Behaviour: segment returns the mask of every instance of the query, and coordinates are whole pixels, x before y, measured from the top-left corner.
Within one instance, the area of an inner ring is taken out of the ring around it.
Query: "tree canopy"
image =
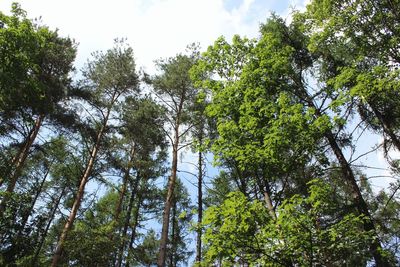
[[[400,3],[396,0],[346,0],[342,1],[312,0],[304,11],[294,11],[289,22],[273,13],[260,26],[257,38],[234,35],[231,41],[221,36],[203,52],[197,44],[188,45],[187,51],[155,61],[156,73],[146,73],[137,66],[133,49],[125,39],[117,39],[109,50],[94,52],[81,70],[74,70],[74,60],[79,47],[73,40],[29,17],[19,4],[12,4],[10,16],[0,11],[0,266],[7,266],[308,266],[398,266],[400,262],[400,181],[400,162],[393,152],[400,152],[399,44],[400,36]],[[381,153],[387,166],[377,166],[367,158],[374,153]],[[383,175],[391,177],[392,183],[381,190],[376,189]],[[370,140],[380,140],[369,148]]]

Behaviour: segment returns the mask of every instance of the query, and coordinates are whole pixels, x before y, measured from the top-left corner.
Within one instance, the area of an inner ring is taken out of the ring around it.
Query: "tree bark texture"
[[[3,213],[10,198],[12,193],[13,193],[18,179],[21,174],[24,165],[29,153],[29,151],[37,136],[42,124],[44,119],[44,115],[39,115],[36,119],[34,124],[29,133],[23,145],[18,152],[16,156],[12,159],[11,166],[11,172],[9,178],[9,182],[6,190],[7,194],[5,194],[0,204],[0,214],[4,214]],[[5,181],[0,181],[0,185]]]
[[[71,229],[75,219],[83,197],[86,184],[90,176],[99,150],[101,141],[103,137],[111,110],[109,107],[106,114],[102,125],[97,135],[95,143],[90,154],[90,156],[84,172],[80,180],[81,181],[69,216],[64,226],[59,239],[53,258],[51,266],[56,267],[62,255],[63,250],[65,241],[66,241],[67,235],[70,230]]]
[[[168,239],[168,230],[169,226],[170,210],[171,210],[174,191],[176,181],[177,171],[178,154],[179,132],[178,127],[175,127],[175,135],[172,154],[173,153],[172,165],[171,174],[169,178],[167,189],[167,195],[164,208],[163,215],[162,231],[161,235],[159,256],[157,263],[158,267],[165,267],[166,254],[166,250]]]
[[[198,227],[197,231],[196,250],[196,263],[200,263],[202,259],[202,230],[200,226],[201,222],[202,222],[203,206],[202,183],[203,185],[203,155],[201,151],[199,151],[198,154],[198,221],[197,219]],[[202,139],[200,136],[200,144],[202,143]]]

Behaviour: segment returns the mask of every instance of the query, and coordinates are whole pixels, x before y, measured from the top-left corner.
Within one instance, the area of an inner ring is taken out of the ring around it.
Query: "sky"
[[[93,51],[111,49],[114,38],[127,38],[129,44],[133,47],[138,67],[142,67],[147,71],[151,73],[154,69],[153,61],[160,58],[170,57],[184,51],[187,45],[197,41],[204,49],[213,43],[216,38],[222,35],[229,40],[235,33],[249,37],[256,37],[260,23],[264,22],[270,13],[274,12],[288,19],[294,5],[303,10],[305,5],[304,0],[116,0],[112,1],[100,0],[22,0],[18,1],[6,0],[0,0],[0,10],[8,14],[12,2],[19,2],[30,18],[41,17],[43,23],[54,29],[58,28],[61,35],[71,37],[79,43],[76,63],[77,69],[81,68]]]
[[[18,2],[27,13],[29,18],[36,18],[41,17],[42,23],[53,29],[59,29],[60,35],[72,37],[79,44],[77,58],[75,63],[76,69],[80,70],[93,52],[99,50],[103,51],[112,47],[114,38],[127,38],[128,43],[133,47],[138,68],[142,68],[150,74],[155,72],[154,60],[174,56],[178,53],[184,52],[186,46],[194,42],[199,42],[203,51],[223,34],[229,41],[234,34],[250,37],[257,37],[260,23],[264,23],[272,11],[290,22],[290,15],[294,9],[303,10],[310,0],[115,0],[111,1],[99,0],[0,0],[0,11],[9,13],[12,2]],[[382,152],[378,151],[370,154],[359,161],[367,164],[377,166],[387,166]],[[377,137],[368,136],[358,142],[365,144],[355,156],[363,153],[382,140]],[[391,178],[380,178],[377,189],[382,189],[392,182]],[[373,176],[389,175],[388,171],[370,171]],[[191,161],[189,154],[186,160]],[[395,159],[400,156],[396,152]]]

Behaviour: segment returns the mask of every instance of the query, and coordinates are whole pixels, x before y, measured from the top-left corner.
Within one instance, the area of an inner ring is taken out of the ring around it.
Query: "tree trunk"
[[[116,207],[114,218],[115,221],[118,221],[120,214],[122,210],[122,206],[123,200],[125,196],[127,185],[127,183],[129,179],[130,173],[133,163],[135,151],[135,145],[132,145],[132,147],[130,151],[129,158],[126,168],[125,173],[123,178],[123,182],[121,190],[119,195],[119,199],[117,204]]]
[[[65,241],[68,233],[72,227],[83,197],[86,184],[91,174],[97,155],[104,132],[107,125],[108,119],[110,114],[111,108],[108,108],[107,112],[102,125],[97,135],[95,144],[92,149],[89,159],[84,172],[81,178],[81,180],[76,197],[75,198],[69,217],[66,222],[63,229],[54,254],[51,267],[56,267],[60,259],[62,254]]]
[[[343,177],[348,186],[351,191],[351,196],[354,204],[358,212],[366,218],[363,226],[365,231],[372,231],[375,236],[370,245],[369,249],[378,267],[383,266],[391,266],[387,261],[382,255],[380,251],[382,251],[382,247],[378,238],[374,222],[369,210],[368,206],[363,197],[360,190],[353,172],[339,145],[338,144],[334,135],[331,130],[327,130],[324,135],[328,142],[340,165]],[[294,78],[294,81],[299,85],[300,89],[298,97],[299,97],[315,110],[315,117],[322,117],[324,114],[317,107],[314,103],[311,97],[306,89],[303,84],[301,74],[298,79]]]
[[[131,225],[131,235],[128,249],[128,253],[126,261],[126,267],[129,267],[128,260],[129,258],[130,260],[131,253],[133,248],[133,244],[136,238],[136,233],[137,235],[136,229],[139,223],[139,218],[140,210],[142,202],[142,197],[140,193],[138,196],[137,203],[137,205],[135,211],[133,222]]]
[[[197,219],[198,226],[197,232],[196,253],[196,263],[200,263],[202,259],[202,230],[200,226],[202,221],[203,205],[202,187],[203,181],[203,156],[201,151],[199,151],[198,154],[198,171],[199,169],[198,176],[198,221]],[[201,145],[202,143],[202,136],[200,135],[199,141]]]
[[[349,164],[337,142],[333,133],[329,130],[327,130],[324,135],[327,140],[339,163],[342,171],[343,177],[348,186],[351,191],[351,196],[354,204],[358,212],[366,218],[364,222],[364,227],[365,231],[372,231],[375,236],[370,245],[370,251],[374,258],[377,266],[390,266],[388,262],[384,258],[381,253],[382,249],[380,242],[378,238],[374,222],[369,210],[368,206],[362,195],[359,187],[355,178],[354,173]],[[306,100],[312,108],[316,109],[316,116],[320,117],[323,115],[310,98],[307,92],[303,92],[306,96]]]
[[[169,178],[167,190],[167,195],[164,208],[163,215],[162,231],[161,235],[159,256],[157,263],[158,267],[165,267],[166,253],[166,248],[168,240],[168,234],[169,224],[170,212],[172,204],[173,197],[176,180],[177,167],[178,157],[179,131],[179,123],[177,123],[175,127],[175,134],[172,154],[173,152],[171,175]]]
[[[42,248],[46,238],[51,225],[62,198],[64,196],[66,189],[65,187],[64,187],[60,195],[57,199],[50,213],[50,217],[45,229],[45,230],[41,238],[38,246],[35,252],[35,254],[32,260],[32,266],[39,266],[38,263],[38,259]]]
[[[336,141],[332,132],[328,131],[325,135],[341,167],[342,171],[343,177],[350,188],[353,201],[359,213],[365,216],[367,218],[364,222],[364,229],[367,231],[373,231],[376,238],[374,238],[370,245],[370,251],[374,258],[377,266],[390,266],[383,257],[380,252],[382,249],[380,242],[377,237],[377,234],[375,226],[367,204],[364,199],[362,195],[359,187],[357,183],[353,172],[349,164],[343,154],[342,151]]]
[[[171,245],[170,258],[169,267],[174,267],[176,266],[175,261],[177,245],[176,238],[176,230],[177,226],[176,215],[176,199],[177,198],[173,197],[172,213],[171,220],[172,225],[171,230]]]
[[[129,202],[128,204],[127,215],[125,219],[123,230],[121,234],[121,245],[119,251],[116,265],[117,267],[121,267],[122,265],[123,252],[124,252],[126,244],[125,240],[127,235],[128,229],[130,223],[131,215],[132,212],[135,199],[138,194],[138,186],[140,178],[140,174],[138,173],[135,180],[134,181],[131,186],[132,187]]]
[[[35,195],[33,201],[32,199],[31,205],[29,209],[26,213],[24,217],[23,216],[21,224],[22,226],[19,234],[20,236],[25,227],[28,221],[29,217],[32,213],[37,200],[43,189],[44,184],[47,179],[48,175],[50,171],[50,165],[44,176]]]
[[[12,160],[11,165],[12,170],[11,170],[9,182],[6,191],[7,192],[4,196],[2,201],[0,204],[0,214],[4,214],[3,213],[6,207],[7,203],[10,198],[12,193],[13,193],[18,179],[21,174],[24,165],[30,149],[36,138],[42,124],[45,115],[39,115],[36,119],[34,125],[31,129],[23,145],[17,154]],[[0,185],[5,181],[0,180]]]
[[[130,150],[129,157],[123,178],[123,182],[116,208],[114,216],[115,226],[116,229],[119,228],[119,224],[118,220],[122,210],[123,202],[126,193],[128,181],[130,177],[130,171],[133,165],[134,149],[134,144]],[[113,263],[114,262],[116,261],[116,266],[120,266],[122,263],[122,256],[124,248],[124,239],[122,239],[122,243],[121,251],[117,251],[118,255],[116,260],[114,255]],[[114,233],[110,233],[109,237],[110,241],[113,241]],[[128,208],[129,211],[132,208]],[[124,234],[121,236],[124,237]],[[129,223],[129,221],[125,223]],[[125,230],[125,225],[124,228]],[[119,231],[121,230],[120,228]]]
[[[273,205],[272,200],[270,196],[269,192],[266,191],[262,194],[264,194],[264,200],[266,204],[266,205],[271,217],[272,217],[275,222],[277,219],[276,213]]]

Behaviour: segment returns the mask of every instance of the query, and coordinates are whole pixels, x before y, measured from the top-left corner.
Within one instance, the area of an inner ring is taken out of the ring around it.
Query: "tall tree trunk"
[[[375,260],[377,266],[390,266],[386,259],[381,255],[382,247],[378,238],[376,228],[371,215],[367,204],[361,193],[361,191],[358,185],[353,171],[350,165],[344,155],[340,147],[337,142],[335,137],[331,130],[327,130],[324,134],[328,142],[340,165],[343,177],[351,192],[351,196],[354,204],[358,212],[366,218],[363,226],[366,231],[371,231],[374,233],[375,237],[371,242],[369,249]],[[321,112],[316,106],[308,94],[308,93],[305,89],[303,93],[306,97],[306,101],[316,112],[316,116],[321,117],[324,115]]]
[[[266,204],[266,205],[271,217],[272,217],[275,222],[277,219],[276,213],[273,205],[272,200],[270,196],[270,194],[267,190],[263,193],[264,195],[264,200]]]
[[[121,267],[122,265],[123,253],[125,249],[126,245],[126,238],[128,230],[128,228],[130,224],[131,216],[135,199],[139,195],[138,192],[138,187],[140,179],[140,174],[138,171],[138,173],[135,180],[131,184],[131,193],[128,205],[127,211],[127,215],[125,219],[124,226],[121,235],[121,246],[120,246],[116,265],[117,267]]]
[[[177,228],[176,211],[176,199],[177,198],[173,197],[172,213],[171,220],[172,225],[171,230],[171,245],[170,258],[169,267],[176,267],[175,261],[176,255],[177,246],[176,235]]]
[[[56,267],[61,257],[66,239],[68,233],[72,227],[83,197],[86,184],[91,174],[97,155],[100,145],[102,139],[107,125],[108,119],[112,108],[108,108],[105,118],[96,138],[96,141],[93,147],[87,164],[84,172],[80,180],[81,180],[70,214],[65,224],[60,236],[53,258],[51,267]]]
[[[169,178],[167,190],[167,195],[164,208],[163,215],[162,231],[161,235],[159,256],[157,263],[158,267],[165,267],[166,253],[166,249],[168,240],[168,236],[170,212],[172,204],[173,197],[176,180],[177,170],[178,155],[179,133],[179,122],[175,126],[175,134],[172,154],[173,152],[171,175]]]
[[[25,214],[22,219],[22,221],[21,226],[22,224],[21,230],[19,233],[20,236],[22,232],[26,225],[30,215],[32,214],[34,208],[38,198],[41,193],[43,189],[44,184],[47,179],[48,175],[50,171],[50,165],[43,178],[35,195],[33,200],[32,201],[29,209]]]
[[[142,199],[143,197],[142,192],[143,192],[146,181],[146,179],[142,179],[141,188],[138,190],[140,191],[137,196],[136,206],[133,221],[131,224],[131,234],[126,261],[126,266],[124,267],[129,267],[128,259],[130,259],[131,254],[133,247],[134,242],[136,238],[137,232],[136,230],[139,224],[139,216],[142,203]]]
[[[370,245],[370,251],[374,258],[377,266],[390,266],[381,254],[382,248],[379,239],[377,238],[377,234],[375,226],[367,204],[362,196],[361,191],[356,181],[356,179],[352,170],[342,151],[336,141],[332,132],[328,131],[325,134],[325,135],[341,167],[343,177],[350,188],[353,202],[357,209],[359,213],[365,216],[367,218],[364,222],[364,229],[367,231],[372,231],[376,238],[373,239]]]
[[[32,266],[39,266],[38,263],[39,256],[44,243],[51,225],[62,198],[64,195],[66,191],[66,187],[64,187],[61,193],[54,204],[53,208],[51,209],[49,221],[48,221],[43,234],[41,237],[39,244],[36,249],[35,254],[32,260]]]
[[[130,171],[132,167],[134,159],[135,149],[135,145],[132,145],[129,155],[129,160],[128,160],[123,179],[123,182],[122,187],[120,192],[118,201],[116,207],[114,218],[115,221],[118,221],[120,214],[122,210],[123,199],[124,199],[130,174]]]
[[[196,253],[196,261],[199,265],[202,259],[202,230],[200,226],[202,221],[203,207],[202,185],[203,183],[203,156],[201,150],[198,153],[198,221],[197,219],[198,227],[197,232]],[[202,136],[200,135],[199,141],[201,145],[202,143]]]
[[[129,153],[129,158],[125,168],[125,172],[123,178],[122,185],[117,204],[115,208],[114,219],[116,227],[117,228],[118,227],[119,229],[120,224],[118,223],[119,217],[121,214],[122,208],[122,204],[124,200],[128,183],[133,162],[133,158],[135,153],[135,145],[132,145],[132,146]],[[121,251],[117,251],[118,255],[116,260],[114,255],[113,263],[114,262],[116,262],[116,266],[121,266],[122,256],[124,248],[124,239],[122,239],[122,244]],[[112,232],[110,235],[110,241],[113,241],[114,235]],[[125,224],[124,229],[129,222],[129,219],[128,220]],[[131,207],[127,209],[129,210],[133,209]],[[124,237],[124,234],[121,236]],[[121,230],[120,228],[119,231]],[[128,214],[127,217],[128,218]]]
[[[29,151],[37,136],[43,121],[45,115],[39,115],[36,119],[34,124],[29,133],[23,145],[16,155],[12,160],[11,165],[11,172],[9,178],[9,182],[6,190],[7,194],[5,194],[1,203],[0,204],[0,214],[4,214],[3,213],[10,198],[12,193],[13,193],[18,179],[20,176],[27,157],[29,153]],[[0,180],[0,186],[4,181],[5,180]]]

